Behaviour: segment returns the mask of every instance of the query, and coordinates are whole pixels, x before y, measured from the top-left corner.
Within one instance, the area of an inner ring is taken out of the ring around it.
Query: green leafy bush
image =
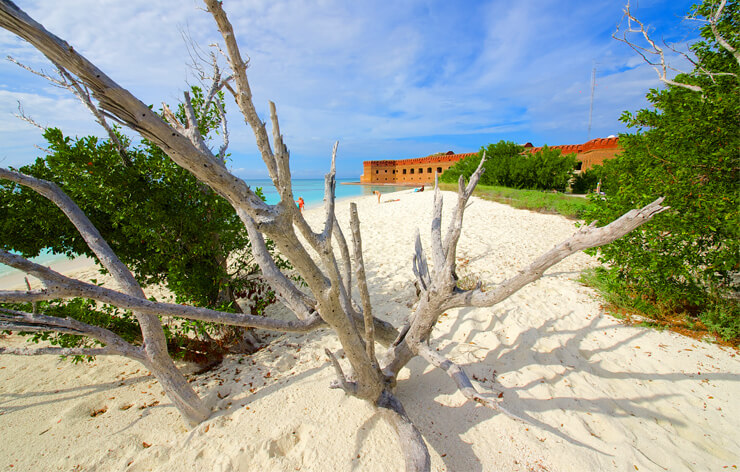
[[[481,185],[500,186],[521,189],[532,189],[565,191],[569,181],[573,174],[576,164],[575,154],[564,155],[558,150],[546,147],[534,154],[525,153],[523,147],[511,142],[501,141],[485,148],[487,159],[484,164],[485,170],[480,181]],[[470,178],[477,167],[483,152],[483,148],[479,153],[461,160],[447,170],[439,179],[443,182],[456,182],[460,175],[464,175],[466,179]]]
[[[571,189],[573,194],[587,194],[595,191],[603,175],[603,170],[602,166],[597,165],[581,172],[575,176],[571,183]]]
[[[162,283],[174,294],[177,302],[230,311],[240,311],[236,298],[250,298],[254,314],[260,314],[267,305],[275,301],[274,293],[256,275],[260,269],[252,257],[246,229],[231,205],[185,170],[174,163],[156,145],[144,140],[137,147],[131,146],[123,134],[118,137],[127,146],[123,154],[109,141],[93,137],[71,138],[51,127],[44,132],[50,154],[20,168],[20,172],[57,183],[87,215],[122,261],[129,267],[142,285]],[[1,181],[0,186],[0,247],[32,258],[45,249],[58,254],[95,256],[75,228],[56,206],[32,190],[8,181]],[[217,103],[213,103],[210,110],[198,118],[203,136],[217,132]],[[202,334],[220,332],[219,339],[243,332],[242,328],[228,328],[197,322],[183,325],[196,327]],[[191,91],[194,107],[199,110],[204,99],[201,91],[195,86]],[[278,256],[274,258],[280,268],[289,268],[288,262]],[[185,120],[182,105],[177,114],[180,120]],[[268,248],[272,249],[273,242],[267,240]]]
[[[614,279],[664,311],[683,313],[704,319],[713,330],[726,338],[740,337],[736,279],[732,278],[740,268],[740,91],[740,68],[732,55],[716,43],[709,27],[705,25],[701,32],[704,40],[691,47],[697,57],[697,66],[693,73],[676,76],[676,81],[701,86],[702,93],[671,85],[666,90],[651,90],[646,97],[655,108],[624,114],[622,120],[637,133],[620,135],[621,157],[605,162],[603,188],[606,197],[594,197],[597,204],[586,216],[587,221],[597,220],[602,224],[609,223],[631,208],[639,207],[662,195],[671,208],[637,231],[601,249],[599,259],[608,263]],[[740,47],[740,41],[736,24],[740,16],[736,3],[728,3],[720,22],[720,28],[734,47]],[[709,13],[706,3],[697,7],[699,15]],[[705,70],[721,74],[708,77]]]

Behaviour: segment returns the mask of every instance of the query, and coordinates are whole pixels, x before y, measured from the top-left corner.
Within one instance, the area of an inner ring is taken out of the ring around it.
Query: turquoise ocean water
[[[302,197],[308,207],[322,204],[324,195],[324,179],[295,179],[293,183],[294,198]],[[364,185],[342,185],[343,182],[357,182],[352,179],[337,179],[336,198],[356,197],[365,195],[370,196],[374,190],[386,193],[410,189],[408,187],[382,185],[378,186]],[[276,204],[279,200],[279,196],[270,179],[255,179],[245,181],[251,188],[262,187],[268,204]],[[32,260],[43,265],[48,265],[65,259],[67,256],[47,253],[43,253]],[[16,271],[0,263],[0,277]]]

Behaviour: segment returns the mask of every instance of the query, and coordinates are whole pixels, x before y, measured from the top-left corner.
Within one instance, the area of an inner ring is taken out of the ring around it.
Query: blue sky
[[[626,131],[619,118],[623,111],[646,108],[645,92],[660,85],[656,74],[629,47],[610,38],[624,7],[620,0],[422,1],[379,2],[342,0],[295,1],[264,0],[224,1],[243,52],[251,58],[249,73],[255,104],[265,121],[268,99],[276,102],[295,178],[319,177],[327,170],[333,141],[339,140],[338,177],[359,178],[363,160],[410,158],[448,151],[469,152],[502,139],[538,145],[575,144],[587,141],[592,67],[597,69],[591,137],[604,137]],[[196,0],[34,0],[18,2],[19,6],[52,32],[58,35],[147,104],[176,103],[190,84],[195,84],[183,31],[201,46],[221,40],[210,17]],[[67,135],[104,135],[83,107],[67,91],[56,88],[7,61],[0,61],[0,166],[19,166],[30,162],[41,153],[34,145],[44,145],[39,130],[13,116],[20,100],[26,113],[44,125],[60,127]],[[656,37],[679,43],[695,38],[697,24],[681,20],[693,2],[680,0],[632,0],[633,12],[655,29]],[[229,107],[233,169],[242,178],[266,177],[253,137],[234,107]],[[0,33],[0,49],[31,66],[52,71],[52,67],[28,45],[4,31]]]

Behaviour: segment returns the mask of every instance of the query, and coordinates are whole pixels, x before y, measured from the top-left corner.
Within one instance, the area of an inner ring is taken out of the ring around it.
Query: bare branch
[[[162,102],[162,113],[168,124],[178,131],[179,133],[184,135],[186,131],[186,127],[182,124],[180,122],[174,113],[170,108],[168,104]]]
[[[93,357],[105,355],[123,355],[116,350],[107,347],[97,348],[59,348],[53,347],[31,348],[22,348],[0,347],[0,354],[24,356],[49,355],[68,356],[89,356]]]
[[[326,174],[325,179],[324,203],[326,218],[325,216],[324,228],[319,238],[322,241],[326,244],[330,244],[332,230],[334,226],[335,213],[336,163],[336,158],[339,142],[336,141],[333,147],[330,171]]]
[[[282,183],[277,168],[276,160],[271,148],[264,122],[260,119],[252,102],[252,95],[246,72],[248,62],[242,58],[231,23],[223,9],[220,0],[206,0],[205,2],[208,10],[212,15],[223,38],[226,46],[226,57],[233,74],[233,87],[227,84],[227,88],[233,94],[239,108],[247,123],[253,130],[258,148],[272,180],[276,188],[280,188]]]
[[[412,263],[412,269],[419,285],[419,289],[426,292],[430,288],[432,281],[430,276],[425,252],[422,245],[419,231],[417,228],[415,240],[415,252]]]
[[[444,265],[446,257],[442,242],[441,229],[443,202],[441,191],[439,187],[439,175],[435,171],[435,179],[433,215],[431,225],[431,234],[432,254],[433,262],[435,270],[440,270]]]
[[[468,399],[487,407],[500,412],[512,418],[523,422],[529,424],[529,422],[505,409],[500,402],[493,399],[482,396],[475,388],[467,375],[460,366],[447,359],[427,345],[419,344],[415,348],[417,353],[431,364],[445,371],[448,375],[455,383],[462,394]]]
[[[666,84],[684,88],[701,93],[702,88],[698,86],[674,81],[668,78],[668,69],[677,70],[668,66],[663,49],[652,39],[643,23],[631,13],[629,0],[624,8],[624,15],[627,19],[628,26],[626,31],[622,32],[622,37],[617,36],[620,32],[621,22],[612,36],[615,39],[628,45],[642,57],[644,61],[652,66],[656,72],[660,80]],[[651,47],[645,48],[637,45],[633,42],[627,39],[627,33],[640,33]],[[639,28],[635,29],[632,25],[632,23],[638,24]],[[655,56],[656,60],[651,60],[648,56]]]
[[[229,146],[229,135],[228,122],[223,104],[219,100],[216,104],[220,119],[221,129],[222,133],[222,144],[219,148],[217,155],[218,160],[225,164],[226,162],[226,152]]]
[[[211,152],[206,145],[199,128],[199,124],[193,108],[189,92],[185,91],[184,94],[184,103],[183,105],[187,121],[185,135],[198,150],[205,155],[211,154]],[[217,162],[222,163],[221,161],[217,160]]]
[[[316,305],[316,301],[305,295],[281,272],[268,252],[263,236],[257,229],[254,222],[249,215],[240,212],[240,216],[247,230],[252,246],[252,253],[262,272],[264,278],[290,310],[300,319],[305,320],[311,317]]]
[[[18,113],[14,115],[23,121],[25,121],[35,127],[45,132],[47,129],[46,127],[40,124],[31,117],[27,115],[24,110],[20,101],[18,101]]]
[[[471,176],[467,186],[464,185],[464,178],[461,174],[458,184],[458,198],[457,203],[453,211],[453,215],[445,238],[443,244],[443,250],[445,254],[445,271],[451,274],[454,270],[455,261],[457,246],[462,230],[463,218],[465,207],[479,181],[482,174],[485,170],[484,164],[486,159],[486,151],[484,150],[478,166],[475,171]],[[434,270],[442,270],[441,266],[439,269]]]
[[[721,0],[719,5],[715,13],[709,20],[710,27],[715,38],[720,45],[733,55],[739,66],[740,64],[740,52],[734,47],[719,33],[717,25],[726,4],[726,0]]]
[[[332,388],[339,388],[343,389],[346,393],[351,394],[357,394],[357,384],[353,382],[349,382],[346,377],[338,361],[332,352],[327,348],[325,348],[325,352],[327,356],[331,362],[334,368],[337,375],[337,383],[333,383],[329,386]]]
[[[38,71],[28,66],[21,63],[9,55],[8,60],[28,71],[47,80],[53,85],[71,91],[94,116],[96,120],[104,129],[108,135],[110,140],[116,148],[123,161],[124,165],[130,166],[131,162],[126,151],[126,147],[108,123],[105,117],[103,110],[99,109],[93,102],[88,89],[77,81],[67,70],[60,66],[57,66],[57,71],[61,79],[52,76],[42,71]],[[45,127],[41,127],[23,114],[19,101],[20,118],[32,124],[45,130]]]
[[[360,223],[356,205],[353,201],[350,205],[351,230],[353,238],[354,260],[356,275],[362,303],[365,333],[364,337],[368,356],[377,366],[378,364],[375,354],[375,338],[372,308],[367,283],[363,258],[362,253],[362,243],[360,229]]]
[[[55,331],[88,337],[99,341],[106,345],[109,354],[117,354],[144,362],[145,357],[141,349],[130,344],[122,338],[111,331],[100,327],[91,325],[69,318],[61,318],[50,316],[23,312],[0,307],[0,328],[30,331]]]
[[[270,101],[269,104],[272,127],[273,141],[275,149],[275,153],[274,157],[275,161],[277,174],[281,184],[278,188],[281,193],[281,199],[287,202],[293,202],[293,197],[291,175],[289,164],[289,152],[287,147],[284,142],[284,139],[280,131],[279,121],[274,102]]]
[[[72,91],[73,93],[94,116],[96,120],[104,129],[108,135],[110,140],[116,148],[125,166],[131,166],[132,164],[127,152],[126,147],[114,130],[107,122],[105,112],[96,106],[93,102],[88,89],[77,81],[67,70],[60,66],[56,67],[60,75],[63,77],[68,89]]]
[[[400,401],[390,392],[386,390],[382,394],[378,400],[377,405],[385,415],[399,437],[399,443],[404,455],[405,463],[405,470],[408,472],[416,472],[429,471],[431,466],[431,462],[428,450],[421,434],[406,413]]]
[[[179,165],[185,168],[200,180],[208,185],[234,205],[249,210],[252,216],[262,221],[274,220],[274,209],[267,205],[249,189],[245,183],[228,172],[223,165],[213,163],[213,156],[210,152],[205,154],[193,146],[191,142],[171,127],[157,114],[81,55],[67,43],[50,33],[11,2],[0,2],[0,26],[26,40],[56,65],[66,69],[88,88],[102,109],[124,122],[132,129],[158,146]]]
[[[634,209],[606,226],[597,228],[594,224],[582,227],[578,232],[537,259],[517,275],[486,291],[479,288],[471,291],[459,292],[450,297],[449,302],[443,305],[444,309],[463,306],[492,306],[502,301],[529,283],[540,278],[547,269],[575,252],[604,245],[612,242],[649,221],[656,215],[669,208],[660,205],[664,201],[662,197],[640,209]]]
[[[343,264],[343,278],[345,291],[349,296],[355,310],[359,312],[359,308],[354,304],[354,300],[352,300],[352,270],[349,249],[346,239],[336,217],[334,219],[334,226],[332,233],[339,247]]]
[[[150,301],[142,294],[138,296],[127,294],[67,277],[46,267],[34,263],[20,256],[0,250],[0,262],[25,272],[38,278],[45,284],[46,288],[41,290],[17,291],[0,290],[0,302],[28,302],[79,297],[87,298],[133,311],[138,314],[155,318],[159,315],[172,316],[205,321],[209,321],[231,325],[290,332],[306,332],[318,328],[323,323],[315,313],[300,321],[284,321],[242,313],[230,313],[198,307]]]

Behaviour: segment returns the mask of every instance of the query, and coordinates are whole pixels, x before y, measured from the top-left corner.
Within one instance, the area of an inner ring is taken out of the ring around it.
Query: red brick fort
[[[408,184],[417,185],[433,183],[435,172],[441,174],[459,160],[478,153],[471,153],[455,154],[451,151],[445,154],[410,159],[390,160],[364,161],[361,183],[374,184]],[[550,146],[551,149],[560,149],[563,154],[576,153],[576,157],[580,164],[579,170],[586,170],[595,165],[602,164],[604,160],[615,157],[619,152],[618,137],[593,139],[583,144]],[[543,147],[533,147],[529,142],[525,146],[525,152],[530,153],[538,152]]]

